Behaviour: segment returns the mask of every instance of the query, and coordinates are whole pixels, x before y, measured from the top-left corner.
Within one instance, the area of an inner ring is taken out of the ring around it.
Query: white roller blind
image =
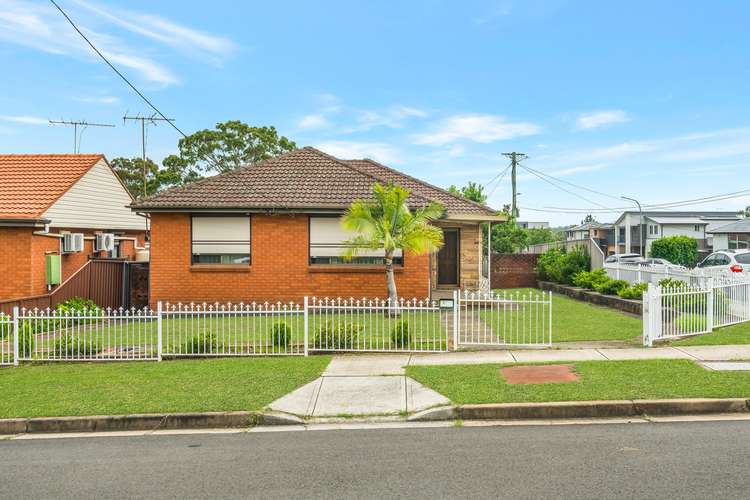
[[[192,253],[197,254],[250,254],[250,218],[246,216],[229,216],[227,217],[192,217]]]
[[[349,233],[342,228],[340,218],[334,217],[310,217],[310,257],[340,257],[347,247],[342,243],[354,236],[354,233]],[[377,250],[364,250],[356,255],[367,257],[384,257],[385,252],[382,248]],[[395,257],[399,257],[403,254],[399,248],[394,254]]]

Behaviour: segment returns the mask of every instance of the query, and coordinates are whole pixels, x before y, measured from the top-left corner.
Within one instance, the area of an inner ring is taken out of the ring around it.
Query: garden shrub
[[[19,357],[30,357],[34,351],[35,345],[35,333],[31,324],[28,320],[20,323],[19,326],[19,337],[18,341],[19,345]]]
[[[180,352],[190,354],[198,354],[220,352],[223,350],[223,345],[215,334],[208,332],[195,335],[186,341]]]
[[[61,315],[70,314],[78,314],[86,312],[98,316],[102,309],[92,300],[79,297],[74,297],[59,304],[55,307],[56,312]]]
[[[54,349],[55,356],[78,356],[95,354],[101,351],[102,349],[100,345],[96,340],[92,339],[85,340],[79,336],[74,335],[70,333],[66,333],[55,342]]]
[[[592,271],[580,271],[572,276],[572,283],[576,286],[592,290],[595,290],[597,284],[606,282],[610,279],[604,269],[597,269]]]
[[[639,300],[643,298],[641,297],[648,287],[648,283],[641,283],[639,284],[634,284],[621,289],[621,290],[616,294],[622,298]]]
[[[688,286],[687,282],[678,279],[670,278],[665,278],[657,282],[659,286],[666,289],[682,289]]]
[[[328,349],[351,349],[356,345],[359,334],[362,329],[361,325],[350,323],[346,323],[334,321],[329,321],[318,329],[315,335],[314,344],[317,348]]]
[[[411,335],[410,331],[409,324],[405,319],[396,323],[391,333],[391,343],[397,347],[403,348],[409,346],[411,342]]]
[[[291,335],[292,331],[290,326],[285,322],[281,321],[272,325],[272,344],[275,346],[284,348],[288,347],[291,341]]]
[[[590,257],[585,248],[578,247],[570,251],[555,248],[541,254],[537,263],[537,272],[540,279],[565,284],[573,284],[573,276],[583,271],[588,271],[590,268]]]
[[[12,332],[13,328],[13,324],[9,321],[11,321],[11,317],[3,313],[0,313],[0,339],[5,339],[3,338],[9,337]]]
[[[651,244],[650,256],[654,258],[662,258],[667,260],[672,263],[689,267],[694,267],[698,259],[698,253],[697,240],[687,236],[671,236],[659,238]]]
[[[623,289],[629,287],[629,282],[622,280],[614,280],[607,278],[607,280],[595,284],[594,289],[598,292],[607,295],[616,295]]]

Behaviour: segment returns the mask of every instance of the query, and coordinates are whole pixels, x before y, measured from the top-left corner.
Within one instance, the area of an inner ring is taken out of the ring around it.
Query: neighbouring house
[[[614,243],[617,253],[642,253],[648,255],[652,242],[662,237],[682,235],[697,239],[699,251],[703,255],[708,253],[714,248],[712,231],[717,228],[728,223],[738,221],[740,217],[737,212],[705,211],[638,211],[626,211],[614,223]]]
[[[251,165],[136,201],[131,206],[133,211],[149,214],[151,223],[150,301],[184,302],[301,301],[305,295],[321,297],[387,297],[383,250],[372,250],[346,263],[341,257],[346,241],[352,236],[340,227],[340,217],[353,201],[372,199],[371,187],[375,183],[396,183],[412,192],[407,201],[412,209],[436,201],[445,207],[444,217],[435,224],[443,228],[445,244],[437,254],[416,256],[397,253],[395,276],[400,297],[421,298],[451,296],[454,289],[489,289],[488,243],[480,229],[505,219],[488,207],[465,199],[371,160],[341,160],[310,147],[306,147],[257,164]]]
[[[0,280],[0,300],[45,294],[70,277],[93,257],[125,259],[134,259],[138,248],[143,246],[147,219],[134,213],[128,207],[132,198],[102,154],[1,154],[0,159]]]
[[[543,222],[521,221],[517,221],[517,226],[523,229],[549,229],[549,222]]]
[[[731,223],[722,225],[713,229],[707,230],[707,233],[713,236],[713,250],[731,250],[750,249],[750,218],[746,218]]]
[[[571,227],[566,229],[566,241],[594,240],[597,245],[605,256],[607,256],[615,252],[613,224],[609,223],[601,223],[596,221],[592,221]]]

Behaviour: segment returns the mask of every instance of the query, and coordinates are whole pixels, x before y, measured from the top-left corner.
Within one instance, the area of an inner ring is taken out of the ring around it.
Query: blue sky
[[[429,1],[211,2],[60,0],[61,4],[115,64],[188,133],[232,118],[259,125],[273,125],[299,145],[313,145],[340,157],[371,157],[441,186],[489,181],[508,165],[501,153],[515,150],[528,154],[527,166],[615,197],[626,195],[654,204],[750,189],[750,83],[749,32],[750,3],[739,1],[699,1],[621,2],[542,0],[473,2]],[[6,70],[0,80],[0,152],[71,152],[72,130],[47,125],[47,119],[83,119],[117,124],[115,129],[88,128],[83,134],[82,152],[104,152],[108,157],[140,155],[140,137],[136,124],[123,125],[122,115],[149,111],[90,51],[47,1],[0,0],[0,66]],[[519,177],[521,218],[563,224],[578,222],[584,215],[565,213],[557,208],[620,208],[628,203],[566,186],[586,199],[577,198],[522,171]],[[149,129],[148,154],[157,161],[176,150],[178,135],[165,125]],[[750,204],[750,196],[695,206],[702,209],[738,209]],[[507,176],[493,193],[489,204],[498,207],[510,200]],[[600,221],[615,218],[602,212]]]

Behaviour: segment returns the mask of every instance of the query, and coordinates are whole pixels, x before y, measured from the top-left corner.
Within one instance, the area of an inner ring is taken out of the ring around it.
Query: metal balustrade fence
[[[655,341],[673,339],[696,335],[709,334],[716,328],[750,321],[750,280],[736,277],[723,277],[721,278],[707,278],[705,285],[693,285],[686,283],[674,282],[667,286],[659,286],[651,283],[643,296],[643,341],[645,346],[652,346]]]
[[[750,271],[734,272],[727,269],[719,268],[672,269],[662,265],[644,265],[637,263],[615,262],[617,263],[605,263],[603,267],[610,278],[627,281],[631,283],[650,283],[657,284],[661,281],[667,279],[682,281],[693,286],[706,286],[708,279],[750,280]]]
[[[199,304],[158,304],[155,309],[112,309],[66,310],[13,308],[12,315],[0,315],[0,365],[17,364],[22,361],[157,361],[165,357],[278,356],[300,356],[315,352],[444,352],[466,345],[550,345],[552,338],[552,305],[550,292],[484,293],[456,293],[451,301],[434,301],[427,299],[406,300],[305,298],[303,303]]]
[[[518,291],[485,293],[457,292],[455,298],[457,306],[456,324],[454,328],[456,345],[537,346],[549,346],[552,342],[552,293],[541,291],[522,292]]]

